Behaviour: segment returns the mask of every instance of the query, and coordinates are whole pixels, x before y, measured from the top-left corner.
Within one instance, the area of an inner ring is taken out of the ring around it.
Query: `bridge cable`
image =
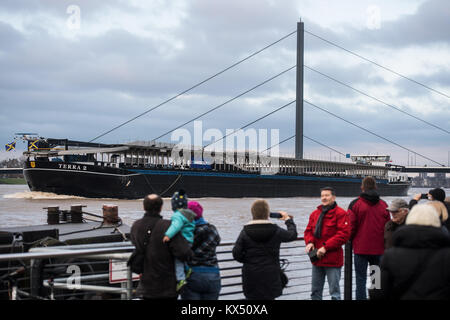
[[[306,138],[312,141],[329,149],[339,154],[345,156],[343,157],[347,156],[343,153],[337,150],[314,139],[306,136],[304,135],[302,135]]]
[[[302,136],[314,142],[331,150],[341,155],[346,156],[345,154],[331,147],[305,135]],[[289,137],[276,144],[275,144],[261,152],[261,153],[271,149],[276,146],[277,146],[294,138],[297,135],[293,135]]]
[[[227,134],[219,139],[214,141],[207,145],[202,148],[205,149],[209,146],[214,144],[239,131],[244,129],[249,126],[273,114],[291,105],[297,101],[295,100],[292,101],[266,114],[255,120],[228,134]]]
[[[228,100],[212,108],[207,111],[176,127],[153,139],[151,140],[156,140],[184,126],[185,125],[190,123],[202,117],[207,114],[212,112],[237,99],[242,96],[271,81],[278,77],[295,68],[296,68],[296,65],[293,66],[266,80],[251,88]]]
[[[412,150],[401,145],[393,141],[383,137],[375,133],[356,124],[341,117],[336,115],[333,113],[314,104],[313,104],[306,100],[303,101],[317,108],[346,122],[382,139],[387,141],[408,151],[418,155],[426,159],[442,166],[445,166],[438,162]],[[316,140],[305,135],[302,136],[306,138],[333,151],[344,156],[346,156],[345,154]],[[292,139],[296,136],[294,135],[291,136],[272,146],[268,148],[261,152],[262,153],[274,147]]]
[[[312,103],[304,99],[303,101],[312,106],[339,119],[352,125],[371,134],[376,136],[401,148],[420,156],[421,157],[437,164],[441,166],[445,166],[440,163],[419,153],[401,145],[393,141],[373,132],[350,121],[343,118],[331,112]]]
[[[266,149],[260,152],[260,153],[264,153],[264,152],[269,150],[276,146],[277,146],[294,138],[297,135],[293,135],[279,142],[278,143],[273,145]]]
[[[137,119],[152,111],[153,111],[173,100],[201,85],[227,71],[233,68],[247,60],[255,56],[265,50],[271,47],[289,37],[297,32],[296,30],[288,34],[275,41],[242,59],[220,71],[209,77],[181,92],[172,97],[153,107],[128,120],[105,132],[90,140],[89,142],[92,142],[104,136]]]
[[[363,95],[383,104],[396,110],[416,119],[448,134],[450,134],[450,131],[447,130],[431,123],[418,117],[411,114],[395,106],[385,102],[360,90],[353,87],[324,73],[321,72],[311,67],[304,65],[304,67],[321,75],[329,79],[349,88]]]
[[[285,108],[291,105],[297,101],[295,100],[292,101],[274,110],[247,124],[236,130],[209,144],[203,147],[203,149],[205,149],[209,146],[218,142],[224,139],[228,136],[233,134],[240,130],[244,129],[249,126]],[[345,154],[316,140],[309,137],[305,135],[302,136],[306,138],[333,151],[344,156],[346,156]],[[274,147],[295,137],[295,135],[294,135],[290,137],[277,144],[270,147],[259,153],[261,153],[267,151]]]
[[[317,35],[309,31],[305,30],[303,31],[327,43],[347,52],[359,58],[375,65],[385,70],[386,70],[414,83],[434,92],[439,94],[447,98],[450,98],[450,96],[442,92],[432,88],[418,81],[404,75],[380,64],[363,56],[343,47],[331,41]]]

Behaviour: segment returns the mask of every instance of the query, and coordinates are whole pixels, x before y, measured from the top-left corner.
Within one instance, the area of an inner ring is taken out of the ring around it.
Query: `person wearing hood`
[[[297,233],[296,226],[292,218],[285,212],[281,211],[281,220],[285,221],[288,230],[286,230],[269,221],[269,204],[264,200],[257,200],[252,204],[251,211],[253,220],[246,224],[240,233],[232,250],[233,258],[239,262],[243,263],[242,270],[242,277],[243,291],[246,299],[255,300],[273,300],[282,294],[282,282],[280,274],[280,264],[279,259],[281,243],[293,241],[297,239]]]
[[[188,208],[196,214],[195,223],[194,240],[192,248],[195,256],[188,263],[192,270],[192,273],[180,295],[183,300],[217,300],[221,289],[221,279],[216,252],[216,248],[220,243],[221,239],[215,226],[204,219],[203,214],[203,207],[197,201],[188,201]]]
[[[426,204],[418,204],[412,208],[406,219],[405,226],[396,231],[393,236],[393,246],[384,253],[380,266],[381,278],[379,289],[371,291],[371,300],[450,300],[450,237],[442,232],[440,218],[434,207]]]
[[[192,211],[188,209],[188,201],[187,196],[184,190],[179,190],[173,194],[171,202],[173,213],[170,226],[165,233],[163,240],[164,243],[169,242],[176,234],[180,233],[188,242],[192,246],[194,239],[195,220],[196,214]],[[185,272],[187,268],[186,263],[175,258],[175,266],[177,282],[177,291],[180,291],[183,286],[186,285],[186,278],[191,274],[191,269],[187,269],[187,275]]]
[[[368,176],[363,179],[361,188],[362,192],[359,197],[351,202],[348,209],[351,223],[351,235],[350,240],[352,241],[354,257],[354,262],[356,281],[356,300],[367,300],[366,284],[367,282],[367,269],[368,265],[379,265],[381,257],[384,252],[384,237],[385,225],[390,219],[390,215],[387,209],[387,205],[385,201],[381,200],[376,190],[376,180],[372,177]]]
[[[336,194],[333,188],[329,187],[321,188],[321,204],[316,210],[311,213],[308,224],[304,232],[305,250],[310,257],[312,264],[312,275],[311,296],[312,300],[322,300],[322,296],[325,279],[325,276],[328,281],[330,293],[332,300],[341,300],[339,281],[341,276],[341,271],[344,261],[344,256],[342,246],[349,240],[350,234],[350,224],[347,211],[337,205],[336,200]]]

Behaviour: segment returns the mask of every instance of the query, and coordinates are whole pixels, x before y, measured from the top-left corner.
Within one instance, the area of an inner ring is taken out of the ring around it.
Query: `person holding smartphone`
[[[412,198],[409,203],[409,207],[410,211],[421,199],[427,199],[431,201],[436,201],[440,202],[445,206],[448,213],[450,214],[450,202],[446,202],[446,195],[445,191],[441,188],[434,188],[436,189],[432,189],[426,194],[417,194],[413,196],[413,200]],[[444,226],[450,233],[450,219],[446,219],[448,220],[442,221]]]
[[[443,203],[446,207],[449,212],[450,207],[450,203],[446,201],[446,194],[444,189],[440,188],[433,188],[435,189],[430,189],[428,193],[424,194],[415,194],[412,199],[409,203],[409,209],[413,209],[411,208],[416,205],[420,200],[425,199],[432,201],[438,201]]]
[[[424,199],[431,200],[431,195],[428,193],[423,193],[425,194],[420,193],[419,194],[415,194],[411,200],[410,200],[409,204],[409,208],[410,210],[421,200],[426,200]]]
[[[282,210],[276,214],[270,214],[269,205],[265,200],[256,200],[251,207],[252,220],[244,226],[238,237],[232,251],[233,258],[239,262],[243,263],[242,272],[242,277],[243,291],[246,299],[253,300],[273,300],[282,294],[282,283],[279,258],[280,252],[280,244],[283,242],[289,242],[297,239],[297,229],[292,217]],[[270,216],[278,216],[281,220],[285,222],[287,229],[282,228],[269,220]]]

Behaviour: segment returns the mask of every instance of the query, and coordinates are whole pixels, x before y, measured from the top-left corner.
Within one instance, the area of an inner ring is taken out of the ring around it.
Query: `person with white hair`
[[[433,206],[425,204],[418,204],[412,208],[406,219],[405,226],[397,230],[393,235],[393,247],[386,250],[381,262],[381,279],[380,288],[371,291],[371,299],[402,300],[435,300],[450,299],[450,236],[441,230],[441,220],[437,211]]]
[[[448,222],[448,212],[446,207],[442,202],[438,201],[430,201],[426,204],[433,206],[436,210],[440,219],[442,226],[443,227],[441,227],[444,232],[449,233],[448,226],[447,228]]]

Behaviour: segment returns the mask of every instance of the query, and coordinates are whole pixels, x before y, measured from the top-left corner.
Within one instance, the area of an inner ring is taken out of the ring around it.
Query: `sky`
[[[7,0],[0,3],[0,141],[3,145],[12,141],[16,132],[34,132],[43,137],[88,141],[141,114],[288,34],[295,31],[300,20],[304,22],[304,65],[304,99],[393,142],[389,142],[305,103],[304,108],[304,134],[344,154],[389,154],[395,164],[437,165],[433,161],[447,166],[450,161],[450,60],[450,6],[446,0],[353,1],[229,0],[195,0],[147,1],[45,0],[39,1]],[[261,53],[95,141],[107,143],[124,143],[137,140],[151,140],[204,112],[244,92],[296,64],[296,33]],[[225,134],[227,129],[237,129],[295,99],[296,74],[295,68],[201,118],[203,130],[216,129]],[[291,105],[250,127],[256,130],[279,130],[279,141],[295,134],[295,106]],[[344,156],[304,138],[304,158],[344,161]],[[433,91],[339,49],[311,34],[316,35],[438,91]],[[309,69],[310,67],[429,123],[425,123],[363,95]],[[25,145],[17,141],[17,151],[6,153],[2,147],[0,160],[20,156]],[[281,155],[294,155],[294,141],[290,140],[279,147]],[[173,143],[169,134],[158,140]],[[182,127],[193,133],[193,124]]]

